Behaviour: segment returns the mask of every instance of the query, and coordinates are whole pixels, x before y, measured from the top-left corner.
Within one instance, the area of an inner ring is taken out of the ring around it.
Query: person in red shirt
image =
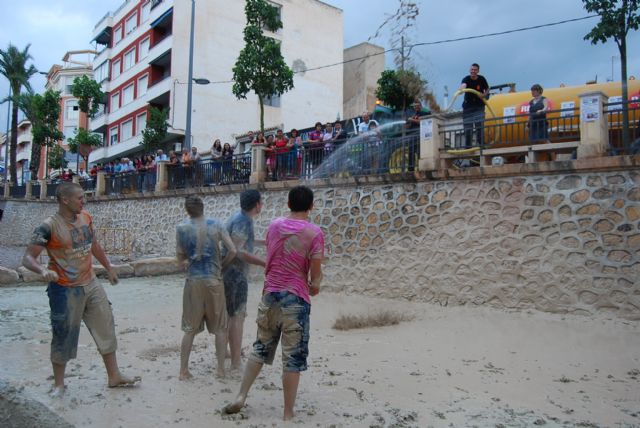
[[[274,144],[276,156],[276,179],[282,179],[288,175],[287,167],[288,163],[289,140],[284,134],[282,130],[278,129],[276,135]]]

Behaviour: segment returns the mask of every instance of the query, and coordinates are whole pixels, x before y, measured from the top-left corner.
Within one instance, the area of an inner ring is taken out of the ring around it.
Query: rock
[[[18,273],[22,279],[23,283],[40,283],[45,284],[46,282],[42,277],[42,276],[31,271],[22,266],[17,269]]]
[[[135,276],[134,268],[129,264],[125,264],[117,265],[113,264],[112,266],[116,272],[119,278],[126,278]],[[101,278],[107,278],[106,270],[103,266],[98,264],[99,265],[93,265],[93,268],[96,275]]]
[[[180,272],[181,270],[176,259],[172,257],[159,257],[161,258],[137,260],[131,263],[136,277],[147,276],[154,276],[170,274],[174,274]]]
[[[14,285],[20,282],[20,278],[18,272],[12,269],[7,268],[0,266],[0,286],[5,285]]]

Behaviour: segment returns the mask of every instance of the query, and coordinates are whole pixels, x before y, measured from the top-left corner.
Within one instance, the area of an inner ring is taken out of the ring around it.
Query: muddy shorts
[[[104,355],[115,352],[117,348],[114,321],[110,303],[102,285],[95,279],[85,286],[65,287],[53,282],[49,283],[47,290],[49,299],[52,330],[51,353],[51,361],[58,364],[65,364],[70,360],[76,358],[81,320],[85,323],[97,346],[99,352]]]
[[[206,322],[208,332],[213,334],[225,331],[227,327],[227,316],[225,302],[224,288],[220,281],[212,278],[187,278],[183,293],[182,331],[187,332],[192,332],[199,333],[203,331]]]
[[[237,315],[246,316],[246,309],[248,290],[248,282],[245,274],[233,267],[225,270],[223,277],[225,292],[227,312],[229,316],[233,316]]]
[[[283,371],[288,372],[299,372],[307,369],[307,363],[310,321],[310,304],[294,294],[287,292],[272,292],[264,295],[258,307],[258,313],[256,322],[258,327],[257,338],[253,345],[253,350],[249,358],[254,361],[269,364],[273,363],[278,342],[282,338],[282,349]]]

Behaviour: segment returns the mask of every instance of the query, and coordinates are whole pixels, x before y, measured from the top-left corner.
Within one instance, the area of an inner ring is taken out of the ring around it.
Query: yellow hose
[[[483,102],[489,111],[492,118],[495,118],[496,116],[491,107],[486,99],[482,97],[482,93],[476,90],[469,88],[464,88],[456,91],[450,103],[445,110],[446,113],[450,110],[458,96],[464,93],[470,93],[475,95],[482,99]],[[480,147],[471,147],[473,148],[461,149],[457,149],[447,150],[447,153],[455,155],[472,153],[480,150]],[[496,134],[500,131],[498,127]],[[498,140],[495,137],[494,140]]]

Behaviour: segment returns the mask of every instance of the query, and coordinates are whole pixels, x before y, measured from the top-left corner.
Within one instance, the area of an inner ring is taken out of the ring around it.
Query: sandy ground
[[[498,311],[490,308],[448,307],[322,293],[313,300],[310,369],[302,376],[296,408],[298,416],[290,426],[353,427],[520,427],[529,426],[640,427],[640,322],[532,313]],[[281,361],[279,355],[273,367],[266,366],[249,396],[248,405],[240,415],[222,416],[219,410],[234,397],[239,385],[238,376],[221,381],[214,378],[213,339],[205,333],[197,336],[190,364],[195,380],[178,382],[182,278],[174,277],[124,279],[117,287],[105,286],[112,302],[117,325],[120,364],[127,373],[143,375],[143,383],[138,389],[114,390],[106,388],[103,364],[86,329],[82,329],[78,359],[68,365],[67,393],[63,399],[50,399],[47,394],[50,385],[48,305],[44,287],[0,288],[0,386],[0,414],[5,422],[16,416],[6,403],[40,402],[53,413],[43,416],[38,426],[57,426],[58,416],[78,427],[234,426],[257,427],[282,426]],[[413,314],[414,320],[394,326],[343,332],[330,328],[338,315],[374,313],[386,308]],[[249,314],[245,327],[246,352],[255,334],[255,315],[259,291],[255,284],[250,293]]]

